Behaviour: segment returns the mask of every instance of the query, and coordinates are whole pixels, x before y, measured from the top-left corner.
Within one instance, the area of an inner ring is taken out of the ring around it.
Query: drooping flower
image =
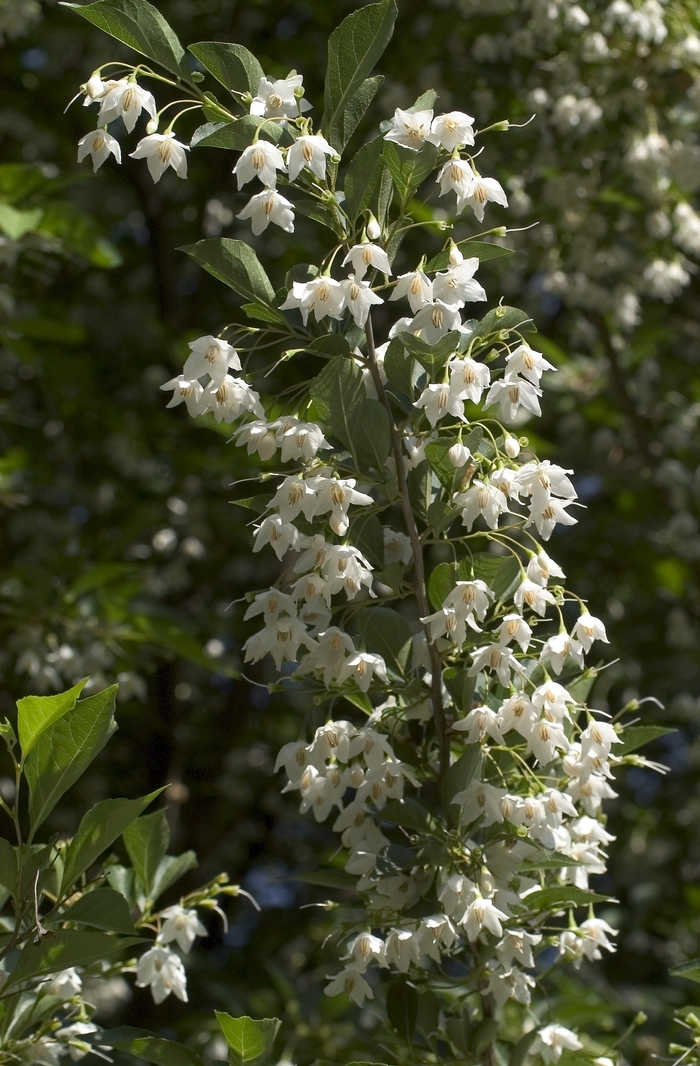
[[[326,156],[335,156],[335,150],[322,135],[302,135],[288,148],[287,161],[290,181],[295,181],[304,166],[308,168],[321,180],[325,180],[326,174]]]
[[[265,189],[264,191],[253,196],[237,217],[242,220],[250,219],[252,231],[255,235],[261,234],[268,226],[272,222],[285,231],[290,233],[294,231],[294,213],[292,203],[273,189]]]
[[[156,133],[148,135],[140,141],[134,152],[130,153],[131,157],[137,159],[145,158],[154,183],[158,182],[168,167],[174,169],[178,177],[185,179],[187,175],[187,163],[186,152],[190,148],[177,140],[173,132],[162,134]]]
[[[286,300],[280,306],[281,310],[299,309],[305,326],[307,323],[309,314],[313,312],[315,320],[320,321],[323,317],[341,318],[345,299],[345,292],[341,283],[331,277],[321,276],[312,279],[307,282],[294,282]]]
[[[165,919],[157,939],[157,943],[168,944],[175,940],[182,951],[186,953],[190,951],[196,936],[207,936],[207,930],[200,920],[195,909],[187,909],[175,904],[161,912],[161,917]]]
[[[223,339],[208,335],[188,343],[191,353],[186,360],[183,370],[183,376],[188,379],[194,379],[199,378],[206,374],[218,385],[224,380],[229,369],[241,370],[240,360],[236,351],[230,344]]]
[[[255,144],[248,146],[242,153],[233,169],[239,190],[247,183],[257,177],[268,188],[275,189],[277,181],[277,169],[285,173],[287,169],[282,152],[272,142],[260,140]]]
[[[182,1002],[187,1002],[186,977],[183,964],[179,956],[167,948],[156,946],[146,951],[140,958],[137,965],[137,978],[136,983],[138,987],[150,987],[155,1004],[160,1004],[173,992]]]
[[[121,163],[121,149],[118,141],[104,129],[100,128],[84,136],[78,143],[78,150],[77,161],[82,162],[88,154],[92,157],[93,169],[95,174],[111,153],[115,156],[117,163]]]
[[[353,265],[355,277],[359,279],[363,279],[368,269],[373,266],[387,276],[391,275],[391,267],[385,250],[369,242],[366,242],[352,247],[343,260],[343,267],[349,262]]]
[[[275,118],[279,119],[294,118],[311,109],[311,104],[303,98],[297,98],[294,91],[302,88],[303,76],[294,73],[283,79],[273,79],[266,77],[260,78],[257,95],[250,104],[250,114],[267,118]]]
[[[434,118],[431,125],[431,133],[435,139],[434,143],[438,143],[449,152],[460,146],[471,146],[475,144],[473,126],[474,118],[462,112],[453,111],[448,113],[439,115]]]
[[[382,299],[377,293],[373,292],[368,281],[356,279],[354,275],[350,275],[345,281],[341,282],[344,298],[344,304],[352,315],[356,325],[361,328],[365,326],[371,307],[383,303]]]
[[[118,117],[122,118],[128,132],[131,133],[142,111],[145,110],[153,119],[156,114],[156,103],[152,93],[144,88],[134,81],[120,80],[102,95],[98,121],[106,126]]]
[[[427,140],[435,144],[438,138],[430,132],[433,119],[433,109],[415,112],[405,111],[397,107],[394,114],[392,128],[384,135],[384,139],[416,151],[422,149]]]
[[[433,283],[424,273],[419,269],[399,276],[389,300],[394,301],[406,296],[412,309],[415,314],[423,305],[433,303]]]

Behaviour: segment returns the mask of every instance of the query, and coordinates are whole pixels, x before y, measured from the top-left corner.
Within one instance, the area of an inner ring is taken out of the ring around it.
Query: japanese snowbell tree
[[[172,407],[184,404],[190,416],[231,424],[232,439],[260,464],[259,491],[239,503],[255,512],[252,551],[274,551],[280,566],[275,586],[248,593],[246,662],[274,662],[279,691],[290,677],[310,709],[298,739],[278,753],[287,791],[299,792],[301,807],[337,833],[345,869],[316,874],[316,883],[351,887],[359,903],[335,928],[338,964],[329,963],[328,995],[382,1001],[395,1033],[414,1053],[494,1063],[507,1053],[516,1064],[529,1054],[553,1064],[565,1053],[587,1061],[615,1054],[612,1046],[562,1025],[550,1007],[546,978],[552,970],[614,950],[613,930],[593,909],[607,898],[590,889],[589,879],[605,871],[608,843],[603,807],[617,766],[645,761],[633,753],[647,735],[617,715],[613,720],[585,703],[598,669],[584,660],[606,636],[604,625],[567,586],[548,544],[557,526],[575,525],[577,504],[572,472],[540,458],[518,427],[541,413],[542,377],[555,369],[537,348],[527,314],[499,302],[479,319],[472,306],[490,299],[476,277],[480,262],[504,251],[479,237],[505,234],[506,192],[487,167],[489,136],[509,129],[505,120],[479,131],[467,111],[439,112],[432,90],[385,122],[353,153],[346,150],[382,82],[371,72],[390,39],[396,12],[391,0],[354,11],[330,37],[323,114],[317,123],[299,72],[270,77],[251,53],[237,43],[205,42],[188,46],[200,69],[192,70],[180,41],[156,9],[141,0],[105,0],[73,9],[144,55],[148,63],[105,63],[81,87],[84,105],[97,107],[96,129],[82,138],[78,154],[98,167],[125,152],[120,136],[149,114],[144,134],[130,154],[146,161],[155,182],[170,168],[185,179],[188,152],[210,146],[229,151],[241,202],[238,214],[256,237],[271,228],[292,233],[300,213],[322,226],[327,250],[319,263],[299,263],[274,285],[249,241],[208,238],[184,251],[242,298],[247,324],[206,324],[179,374],[163,385]],[[431,210],[437,206],[482,224],[488,211],[498,225],[455,244]],[[180,119],[196,110],[206,119],[187,142]],[[149,90],[165,83],[177,96],[160,107]],[[225,101],[201,87],[206,71],[225,88]],[[410,230],[422,250],[412,259],[401,248]]]

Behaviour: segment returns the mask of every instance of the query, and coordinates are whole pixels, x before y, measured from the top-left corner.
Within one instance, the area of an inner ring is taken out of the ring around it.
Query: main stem
[[[392,449],[395,461],[403,517],[413,553],[415,578],[416,598],[420,616],[425,617],[430,613],[423,556],[423,548],[411,503],[404,464],[404,454],[401,437],[395,425],[390,405],[379,371],[374,340],[371,316],[368,317],[365,327],[369,368],[379,399],[388,412],[391,430]],[[439,751],[439,773],[442,778],[450,766],[450,747],[442,699],[442,662],[438,649],[431,641],[429,632],[425,626],[426,637],[431,666],[431,697]]]

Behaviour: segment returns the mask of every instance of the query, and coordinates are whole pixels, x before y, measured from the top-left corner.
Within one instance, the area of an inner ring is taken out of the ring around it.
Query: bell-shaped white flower
[[[505,789],[474,779],[466,789],[454,795],[452,803],[462,806],[463,823],[468,824],[479,818],[483,819],[482,823],[484,827],[497,823],[501,824],[504,820],[500,802],[507,794]]]
[[[455,148],[467,145],[471,146],[475,144],[473,126],[475,119],[463,112],[453,111],[448,113],[439,115],[434,118],[431,125],[431,133],[434,139],[434,143],[438,143],[451,153]]]
[[[590,651],[593,641],[598,640],[609,644],[604,624],[597,618],[584,611],[579,617],[573,628],[572,633],[578,640],[581,644],[586,652]]]
[[[307,480],[300,476],[295,474],[284,479],[270,502],[270,506],[278,511],[283,523],[292,522],[301,512],[308,521],[313,517],[317,508],[317,494],[313,486],[311,479]]]
[[[469,941],[475,941],[482,931],[485,930],[500,938],[504,932],[501,922],[507,919],[507,915],[496,907],[492,900],[477,897],[468,907],[463,918],[459,924],[464,928]]]
[[[549,721],[543,718],[536,723],[528,740],[526,754],[532,753],[542,766],[549,765],[558,750],[564,752],[568,751],[569,742],[563,729],[558,723]]]
[[[204,390],[198,380],[187,379],[182,375],[178,375],[159,387],[164,391],[173,391],[173,396],[165,407],[170,408],[175,407],[184,402],[190,415],[195,417],[202,412],[201,407]]]
[[[433,282],[434,298],[452,306],[463,307],[465,302],[483,301],[487,299],[486,291],[481,284],[474,280],[474,275],[479,266],[479,259],[475,257],[463,260],[460,264],[449,268],[446,272],[437,274]]]
[[[266,544],[270,544],[280,561],[288,549],[296,547],[299,539],[299,531],[290,523],[284,523],[279,515],[269,515],[255,529],[255,543],[253,548],[254,552],[260,551]]]
[[[582,645],[565,631],[549,638],[542,647],[539,658],[540,663],[549,663],[552,669],[557,676],[561,673],[567,658],[571,657],[582,670],[584,668],[583,651]]]
[[[243,426],[236,434],[236,442],[238,446],[246,445],[248,455],[257,453],[263,461],[267,461],[277,452],[278,440],[271,426],[265,420],[255,420]]]
[[[548,605],[555,605],[556,601],[553,594],[547,589],[525,577],[514,594],[514,601],[517,608],[521,611],[527,606],[540,616],[544,616]]]
[[[341,993],[346,993],[356,1005],[362,1006],[366,998],[373,999],[374,995],[370,986],[362,975],[361,968],[356,965],[351,965],[330,979],[331,983],[323,990],[327,996],[335,996]]]
[[[250,114],[267,118],[296,118],[302,113],[311,109],[311,105],[303,98],[297,98],[294,91],[302,88],[303,80],[302,75],[290,74],[286,79],[273,79],[263,76],[259,81],[257,94],[250,104]]]
[[[551,1024],[538,1031],[535,1051],[539,1053],[546,1064],[555,1064],[560,1060],[563,1050],[578,1051],[584,1046],[573,1031],[561,1025]]]
[[[490,529],[497,529],[500,515],[509,510],[506,499],[498,488],[475,479],[471,487],[454,498],[454,504],[462,509],[462,521],[470,533],[474,522],[479,515],[483,516]]]
[[[416,313],[422,306],[433,303],[433,282],[418,268],[417,270],[399,276],[389,300],[393,301],[406,297],[413,312]]]
[[[277,181],[277,171],[286,172],[287,168],[281,151],[271,142],[262,140],[247,147],[242,153],[233,169],[237,179],[237,185],[239,190],[247,183],[257,177],[268,188],[275,188]]]
[[[440,197],[452,191],[456,193],[457,199],[457,209],[459,213],[467,201],[475,179],[473,170],[469,162],[456,158],[448,160],[443,166],[436,179],[440,186]]]
[[[326,440],[319,426],[315,423],[303,422],[294,417],[288,416],[279,420],[273,424],[278,442],[281,446],[281,459],[283,463],[293,459],[304,459],[308,460],[314,457],[319,450],[327,450],[332,447]]]
[[[132,131],[142,111],[146,111],[152,119],[156,116],[156,103],[152,93],[144,88],[134,81],[121,80],[102,95],[98,121],[106,125],[118,117],[122,118],[128,132]]]
[[[119,164],[121,162],[121,149],[118,141],[104,129],[100,128],[84,136],[78,143],[78,150],[77,161],[82,162],[89,154],[92,158],[93,168],[95,174],[111,153]]]
[[[292,617],[295,613],[295,603],[291,596],[281,592],[276,588],[272,588],[257,594],[244,615],[244,621],[262,614],[266,624],[279,616],[280,612],[286,612]]]
[[[173,992],[182,1002],[187,1002],[186,977],[183,964],[178,955],[166,948],[157,946],[145,952],[140,958],[137,965],[137,975],[136,986],[141,987],[150,987],[154,1002],[159,1005]]]
[[[385,250],[369,242],[364,242],[351,248],[343,260],[343,267],[351,262],[356,279],[363,279],[368,269],[373,266],[386,276],[391,276],[391,267]]]
[[[487,669],[496,674],[502,685],[507,688],[510,683],[511,670],[517,673],[524,673],[523,668],[515,658],[510,648],[495,644],[491,644],[475,649],[472,653],[472,664],[468,671],[469,676],[474,676],[482,670]]]
[[[461,319],[457,308],[436,300],[431,304],[427,304],[420,308],[410,326],[410,332],[419,335],[427,344],[434,344],[443,336],[450,331],[461,330]]]
[[[347,279],[341,283],[344,299],[344,306],[350,311],[357,326],[361,328],[365,326],[372,305],[378,305],[384,302],[380,296],[372,290],[368,281],[356,279],[352,274]]]
[[[474,403],[479,403],[483,392],[490,385],[490,372],[489,367],[468,357],[452,357],[448,363],[448,369],[450,373],[450,386],[453,393],[463,398],[467,398]]]
[[[478,222],[483,222],[486,202],[490,201],[507,208],[508,202],[505,192],[497,179],[475,175],[473,181],[466,194],[458,204],[458,210],[462,210],[467,203],[471,207]]]
[[[231,422],[243,412],[248,411],[260,417],[264,417],[264,411],[260,403],[259,396],[248,384],[245,380],[226,375],[219,384],[212,380],[204,390],[200,405],[200,413],[211,411],[217,422]]]
[[[82,980],[75,967],[71,967],[56,974],[46,985],[46,989],[49,994],[60,997],[65,1000],[71,999],[73,997],[80,994],[82,987]]]
[[[528,739],[538,719],[538,713],[531,701],[525,693],[515,693],[502,704],[499,710],[499,719],[501,731],[505,733],[514,730],[526,739]]]
[[[422,149],[426,141],[436,143],[437,137],[431,133],[431,126],[433,119],[433,109],[415,112],[405,111],[397,107],[394,114],[392,128],[384,135],[384,139],[416,151]]]
[[[199,378],[206,374],[218,385],[224,380],[229,369],[241,370],[240,360],[236,351],[228,342],[213,336],[205,336],[188,343],[191,353],[186,360],[183,370],[183,376],[190,379]]]
[[[341,318],[345,299],[345,292],[341,283],[330,277],[322,276],[311,279],[309,282],[293,282],[292,291],[280,306],[280,310],[287,310],[296,309],[300,310],[304,324],[307,324],[309,314],[313,313],[315,320],[320,321],[323,317]]]
[[[495,711],[486,706],[479,706],[471,710],[465,717],[454,722],[452,728],[457,731],[466,733],[469,744],[477,743],[489,736],[498,743],[503,742],[498,715]]]
[[[548,540],[557,524],[569,526],[577,524],[577,520],[566,511],[565,506],[570,504],[574,501],[561,501],[553,498],[537,507],[533,501],[528,519],[525,525],[526,528],[534,523],[543,540]]]
[[[509,379],[519,375],[538,386],[544,370],[557,370],[541,353],[532,350],[528,343],[524,342],[506,356],[507,365],[505,375]]]
[[[357,652],[344,663],[341,675],[340,681],[352,679],[356,682],[361,691],[367,692],[375,676],[382,682],[387,683],[386,663],[380,655],[364,652]]]
[[[527,381],[514,378],[506,378],[492,383],[484,404],[484,410],[497,403],[501,406],[501,416],[506,420],[513,421],[517,418],[521,406],[526,411],[536,416],[541,416],[541,410],[538,399],[542,394],[541,390]]]
[[[168,944],[175,940],[182,951],[188,954],[197,936],[207,936],[207,929],[200,920],[195,909],[187,909],[175,904],[161,912],[161,918],[165,919],[157,939],[157,943]]]
[[[335,150],[322,135],[303,135],[296,139],[294,143],[289,147],[287,155],[287,165],[289,173],[289,180],[294,181],[304,167],[308,168],[321,180],[325,180],[326,174],[326,156],[336,156]]]
[[[237,217],[243,220],[250,219],[252,231],[255,235],[260,235],[272,222],[286,232],[294,232],[294,213],[292,203],[273,189],[265,189],[264,191],[253,196]]]
[[[414,402],[413,406],[419,409],[423,408],[432,428],[436,425],[439,420],[449,414],[464,421],[464,402],[457,393],[453,392],[449,383],[429,384],[423,391],[418,399]]]
[[[137,159],[145,158],[154,183],[158,182],[168,167],[174,169],[178,177],[185,179],[187,175],[187,163],[186,152],[190,148],[177,140],[173,132],[163,134],[155,133],[147,136],[140,141],[135,150],[130,156]]]
[[[532,630],[519,613],[510,613],[504,617],[498,629],[499,637],[499,641],[502,645],[506,645],[515,640],[520,646],[523,653],[527,652],[532,636]]]
[[[340,680],[345,662],[347,657],[355,654],[355,648],[351,637],[338,628],[332,626],[321,634],[316,645],[300,662],[298,670],[300,674],[322,671],[323,683],[327,686],[332,683]]]

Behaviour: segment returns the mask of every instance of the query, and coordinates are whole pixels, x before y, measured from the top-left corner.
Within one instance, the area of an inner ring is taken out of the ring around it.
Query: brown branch
[[[414,558],[414,563],[417,605],[422,618],[430,613],[425,574],[422,545],[411,503],[404,465],[404,455],[401,437],[395,425],[390,405],[378,368],[371,317],[365,323],[369,367],[378,396],[389,415],[392,446],[396,467],[402,511]],[[431,640],[427,629],[424,625],[431,666],[431,695],[439,752],[439,776],[443,777],[450,765],[450,747],[442,699],[442,661],[438,650]]]

